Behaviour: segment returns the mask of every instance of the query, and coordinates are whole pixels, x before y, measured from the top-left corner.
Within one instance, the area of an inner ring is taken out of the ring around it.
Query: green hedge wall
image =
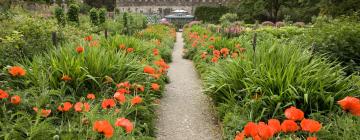
[[[214,7],[204,6],[200,6],[195,9],[195,13],[194,14],[196,18],[196,20],[200,20],[207,23],[219,23],[219,20],[221,16],[229,12],[230,10],[230,9],[224,6]]]

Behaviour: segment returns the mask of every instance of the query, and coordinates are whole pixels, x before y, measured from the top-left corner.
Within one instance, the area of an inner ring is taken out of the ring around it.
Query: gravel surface
[[[183,59],[182,55],[184,43],[183,42],[182,33],[177,33],[177,42],[176,42],[173,54],[173,61],[170,65],[170,68],[168,73],[171,83],[166,86],[166,91],[164,96],[161,100],[159,107],[157,111],[158,116],[157,125],[157,139],[160,140],[220,140],[221,138],[219,129],[211,108],[211,103],[208,97],[201,92],[201,85],[198,74],[197,74],[191,61]]]

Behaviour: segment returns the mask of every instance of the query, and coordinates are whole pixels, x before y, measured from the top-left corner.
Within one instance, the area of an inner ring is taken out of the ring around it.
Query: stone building
[[[166,15],[170,14],[171,11],[176,10],[185,10],[192,14],[195,12],[195,8],[198,6],[220,6],[226,3],[226,0],[116,0],[116,6],[120,11],[121,12],[131,12],[142,13],[147,15],[156,14],[160,15],[163,17]]]

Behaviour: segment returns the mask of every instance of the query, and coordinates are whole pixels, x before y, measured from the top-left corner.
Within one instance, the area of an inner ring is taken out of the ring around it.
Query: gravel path
[[[157,112],[158,116],[157,125],[157,139],[160,140],[221,140],[220,132],[213,114],[211,107],[211,103],[208,97],[201,92],[201,84],[198,76],[191,61],[183,59],[182,55],[184,43],[183,42],[182,33],[177,33],[177,42],[176,42],[173,54],[173,62],[170,64],[170,68],[168,73],[171,83],[166,86],[166,91],[164,96],[161,100],[160,106]]]

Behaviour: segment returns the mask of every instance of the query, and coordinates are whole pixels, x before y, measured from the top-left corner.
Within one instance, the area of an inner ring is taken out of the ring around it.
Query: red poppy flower
[[[90,47],[94,47],[98,46],[98,41],[95,40],[95,41],[90,42],[90,46],[89,44]]]
[[[339,104],[343,110],[347,111],[352,109],[355,105],[360,103],[360,100],[357,98],[348,96],[343,99],[337,102]]]
[[[281,130],[281,125],[279,120],[275,119],[270,119],[269,121],[268,119],[268,124],[272,129],[274,133],[275,134],[280,132]]]
[[[245,140],[245,132],[244,131],[242,132],[237,134],[234,140]]]
[[[86,41],[92,41],[93,37],[90,35],[88,36],[87,36],[83,39]]]
[[[9,94],[5,91],[1,89],[0,90],[0,99],[4,99],[9,97]]]
[[[62,104],[63,105],[58,106],[58,110],[62,112],[66,112],[70,110],[72,108],[72,104],[70,102],[66,102]]]
[[[142,92],[144,92],[145,88],[144,90],[144,86],[140,85],[137,85],[136,90]]]
[[[80,46],[79,45],[76,49],[77,54],[78,53],[82,53],[84,50],[84,48]]]
[[[18,66],[13,66],[11,67],[10,67],[8,71],[11,76],[16,77],[18,76],[21,77],[26,75],[26,72],[22,67]]]
[[[104,134],[105,137],[107,138],[111,138],[113,135],[114,130],[111,124],[106,120],[97,120],[99,121],[95,121],[93,125],[93,130],[99,133]]]
[[[125,44],[120,44],[119,47],[121,49],[125,49],[126,48]]]
[[[286,109],[284,115],[285,113],[285,117],[288,119],[296,121],[298,120],[302,120],[304,117],[304,112],[299,109],[295,108],[297,107],[292,106],[291,107]]]
[[[145,66],[144,69],[144,73],[153,74],[155,74],[155,69],[149,66]]]
[[[88,93],[87,95],[87,99],[94,100],[95,99],[95,95],[92,93]]]
[[[158,91],[160,89],[160,85],[159,85],[156,83],[152,83],[151,87],[154,91]]]
[[[210,60],[214,63],[216,63],[218,61],[218,57],[214,56],[216,57],[214,57]]]
[[[134,51],[134,48],[127,48],[127,53],[130,53]]]
[[[105,99],[102,103],[102,108],[104,109],[108,109],[113,107],[117,105],[116,104],[114,100],[112,99]]]
[[[131,133],[131,132],[133,129],[133,125],[128,119],[124,118],[118,118],[115,123],[115,126],[122,127],[126,130],[127,133]]]
[[[250,137],[255,137],[257,134],[257,124],[256,124],[252,122],[249,122],[245,125],[244,130],[245,136],[249,137],[252,136]]]
[[[265,140],[270,139],[274,135],[272,127],[269,126],[264,123],[259,123],[257,126],[257,132],[260,137]]]
[[[303,119],[300,124],[301,127],[303,131],[307,131],[311,133],[315,133],[319,131],[321,128],[322,127],[320,123],[317,121],[310,119]]]
[[[131,100],[131,104],[134,105],[138,104],[142,102],[142,98],[140,96],[136,96]]]
[[[299,126],[297,124],[294,120],[284,120],[282,124],[281,123],[281,128],[283,132],[287,133],[288,132],[294,132],[298,130],[299,130]]]
[[[125,103],[126,102],[126,98],[124,94],[124,93],[117,92],[114,94],[114,98],[120,102],[121,103]]]
[[[317,140],[317,137],[313,136],[314,137],[307,137],[307,139],[305,140]]]
[[[257,136],[253,137],[253,140],[262,140],[260,136],[259,135],[255,135]]]
[[[20,103],[21,100],[20,96],[16,95],[15,95],[11,97],[11,103],[15,105],[21,104]]]
[[[235,58],[238,57],[238,53],[234,52],[233,54],[232,52],[231,58]]]
[[[159,54],[159,50],[155,48],[153,50],[153,55],[157,56]]]
[[[118,89],[116,92],[118,92],[122,94],[126,94],[124,93],[129,94],[130,92],[130,91],[123,88]]]
[[[87,102],[81,103],[83,102],[77,102],[74,106],[75,111],[78,112],[83,112],[81,111],[88,112],[90,110],[90,106]]]
[[[208,48],[212,50],[216,48],[212,45],[211,44]]]
[[[71,77],[67,75],[63,75],[61,78],[61,80],[65,81],[69,81],[73,79]]]

